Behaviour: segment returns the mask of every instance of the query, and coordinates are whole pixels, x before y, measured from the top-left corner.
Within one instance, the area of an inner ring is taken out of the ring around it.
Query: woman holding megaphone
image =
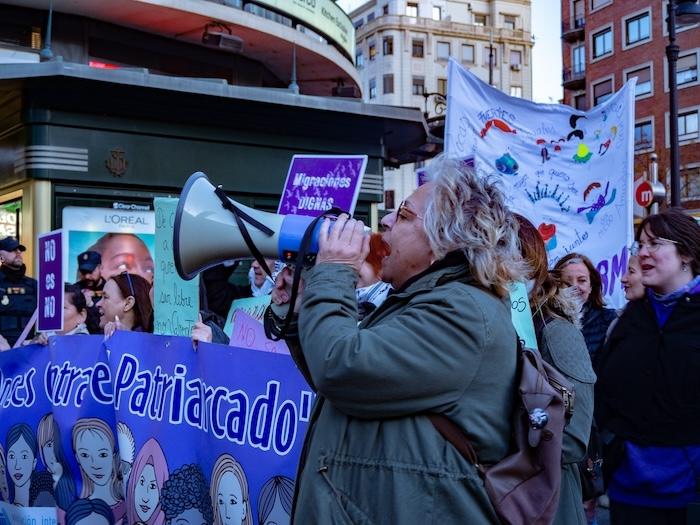
[[[515,335],[508,305],[508,283],[522,279],[524,267],[517,243],[517,223],[505,205],[502,193],[491,183],[478,178],[473,169],[459,162],[436,159],[428,169],[434,181],[420,187],[383,221],[383,238],[389,252],[381,261],[382,278],[394,288],[388,298],[358,324],[356,288],[359,273],[370,247],[363,223],[342,214],[333,222],[326,219],[319,231],[316,264],[304,272],[292,313],[290,308],[292,272],[285,268],[278,277],[265,324],[269,334],[285,336],[296,363],[317,395],[297,479],[293,511],[293,523],[429,523],[498,523],[496,516],[474,465],[467,461],[437,431],[425,413],[442,413],[468,433],[481,461],[494,464],[505,457],[509,449],[516,369]],[[287,314],[294,318],[283,334]]]

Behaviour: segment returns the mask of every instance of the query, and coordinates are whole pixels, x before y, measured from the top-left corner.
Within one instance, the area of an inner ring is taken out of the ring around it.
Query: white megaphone
[[[252,250],[257,249],[261,257],[272,258],[286,262],[295,262],[305,233],[315,217],[292,215],[283,215],[255,210],[226,197],[222,189],[212,185],[204,173],[196,172],[189,177],[179,199],[174,224],[173,244],[175,265],[178,273],[183,279],[190,280],[203,270],[229,260],[254,257]],[[319,220],[311,238],[311,242],[306,255],[312,257],[318,252],[318,230],[322,224]]]

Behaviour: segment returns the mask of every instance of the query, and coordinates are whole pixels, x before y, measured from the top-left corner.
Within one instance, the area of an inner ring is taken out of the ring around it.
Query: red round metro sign
[[[635,192],[635,197],[636,203],[640,206],[645,208],[650,206],[653,203],[654,193],[652,185],[649,181],[644,181],[640,183]]]

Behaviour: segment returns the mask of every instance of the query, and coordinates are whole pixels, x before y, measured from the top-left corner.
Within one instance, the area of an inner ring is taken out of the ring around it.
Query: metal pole
[[[47,24],[46,33],[43,46],[40,52],[40,58],[43,60],[53,60],[53,53],[51,48],[52,28],[52,17],[53,15],[52,0],[49,0],[49,8]]]
[[[493,86],[493,31],[492,28],[489,32],[489,85]]]
[[[669,44],[666,48],[666,54],[668,62],[668,75],[670,112],[669,119],[669,124],[671,163],[670,175],[671,189],[671,206],[680,206],[680,157],[678,133],[678,119],[677,62],[679,54],[679,46],[675,44],[676,36],[676,4],[675,0],[669,0],[668,15],[667,20],[668,24]]]
[[[650,163],[649,167],[650,175],[650,181],[653,185],[658,182],[658,165],[657,158],[658,158],[656,153],[652,153],[650,156]],[[659,214],[659,205],[656,201],[651,205],[650,212],[652,214]]]

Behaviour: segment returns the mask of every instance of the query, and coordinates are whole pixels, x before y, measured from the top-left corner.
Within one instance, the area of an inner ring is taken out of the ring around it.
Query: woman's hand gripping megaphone
[[[347,214],[341,214],[335,219],[326,218],[323,222],[318,236],[319,249],[316,258],[316,264],[324,263],[345,264],[349,265],[359,274],[360,269],[369,252],[369,243],[370,237],[366,232],[363,222],[349,217]],[[290,299],[293,276],[292,270],[286,266],[277,276],[275,287],[272,293],[272,301],[279,306],[288,303]],[[294,313],[298,312],[303,292],[303,279],[299,287]]]

